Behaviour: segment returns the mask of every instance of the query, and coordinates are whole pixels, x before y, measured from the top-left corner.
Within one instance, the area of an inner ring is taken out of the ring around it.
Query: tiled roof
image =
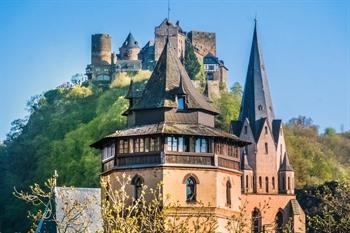
[[[139,101],[135,103],[131,110],[153,109],[158,108],[177,108],[176,97],[177,95],[182,94],[186,95],[186,105],[188,109],[204,110],[213,114],[217,114],[217,112],[207,101],[204,96],[197,91],[193,85],[185,69],[181,63],[174,50],[170,45],[168,40],[152,74],[143,92],[142,97]]]
[[[234,141],[238,144],[243,146],[251,143],[240,139],[234,135],[219,129],[199,124],[187,124],[169,123],[161,122],[163,123],[149,125],[137,126],[129,128],[123,130],[119,130],[112,134],[107,136],[104,138],[91,145],[93,147],[97,147],[112,138],[135,136],[149,135],[162,134],[171,135],[169,134],[178,135],[201,136],[215,137],[224,138]]]

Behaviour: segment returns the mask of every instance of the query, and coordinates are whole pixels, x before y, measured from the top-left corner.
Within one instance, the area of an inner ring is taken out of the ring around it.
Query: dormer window
[[[183,96],[178,96],[177,98],[178,110],[184,110],[185,108],[185,97]]]

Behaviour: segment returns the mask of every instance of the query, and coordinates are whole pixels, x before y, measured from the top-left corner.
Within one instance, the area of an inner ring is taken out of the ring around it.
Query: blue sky
[[[350,1],[261,1],[197,0],[193,1],[183,0],[170,0],[171,10],[170,17],[172,21],[180,20],[180,24],[185,31],[195,30],[212,31],[217,33],[217,55],[223,60],[230,71],[229,76],[230,84],[237,81],[244,84],[253,30],[254,16],[258,17],[258,28],[274,106],[277,117],[286,121],[295,116],[304,115],[312,118],[322,128],[333,127],[339,130],[342,124],[346,130],[350,130]],[[83,73],[86,66],[90,61],[90,34],[103,32],[110,33],[113,39],[113,48],[116,52],[130,30],[142,46],[154,36],[154,29],[167,15],[167,0],[109,1],[34,1],[0,0],[0,140],[4,139],[10,128],[10,121],[26,116],[25,103],[32,96],[53,88],[68,80],[76,73]]]

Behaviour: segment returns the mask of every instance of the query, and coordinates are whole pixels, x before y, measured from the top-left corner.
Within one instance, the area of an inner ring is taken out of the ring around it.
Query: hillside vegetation
[[[10,132],[4,144],[0,144],[0,205],[2,209],[0,213],[0,232],[24,232],[28,227],[26,220],[28,206],[15,199],[12,194],[14,186],[21,190],[35,182],[42,182],[57,169],[59,176],[59,185],[86,187],[97,187],[99,183],[100,161],[99,152],[89,147],[91,143],[104,136],[124,127],[126,119],[120,114],[127,109],[128,103],[124,96],[127,91],[131,75],[138,85],[143,85],[149,76],[148,72],[122,74],[109,86],[88,85],[78,86],[68,89],[56,89],[48,91],[41,95],[32,97],[27,106],[29,113],[28,119],[14,121]],[[326,134],[319,135],[315,126],[311,125],[299,125],[291,121],[286,127],[287,143],[291,161],[296,172],[297,186],[299,188],[306,184],[319,184],[325,181],[334,180],[349,180],[350,174],[349,168],[350,162],[350,133],[337,134],[332,130],[328,130]],[[236,85],[217,102],[216,106],[222,114],[217,120],[218,126],[227,130],[230,120],[238,116],[242,90],[240,84]]]

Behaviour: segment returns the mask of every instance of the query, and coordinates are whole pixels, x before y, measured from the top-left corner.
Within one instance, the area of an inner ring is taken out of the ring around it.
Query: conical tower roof
[[[294,171],[294,170],[289,161],[289,158],[287,153],[286,152],[282,163],[280,167],[280,171]]]
[[[244,89],[244,93],[241,106],[241,110],[239,120],[244,121],[245,118],[248,118],[252,125],[251,124],[253,131],[256,135],[256,127],[253,123],[263,118],[266,118],[271,126],[274,118],[275,118],[270,92],[262,54],[258,39],[257,26],[256,20],[254,29],[253,38],[246,80]]]
[[[128,48],[139,48],[138,43],[135,39],[131,32],[130,32],[127,37],[122,46]]]
[[[207,101],[204,96],[197,91],[193,85],[188,75],[176,54],[174,50],[170,45],[169,39],[166,44],[154,70],[150,78],[147,83],[142,95],[142,97],[134,106],[132,110],[152,109],[161,108],[177,108],[176,96],[181,95],[186,96],[186,103],[187,109],[203,110],[213,114],[217,114],[217,112]]]

